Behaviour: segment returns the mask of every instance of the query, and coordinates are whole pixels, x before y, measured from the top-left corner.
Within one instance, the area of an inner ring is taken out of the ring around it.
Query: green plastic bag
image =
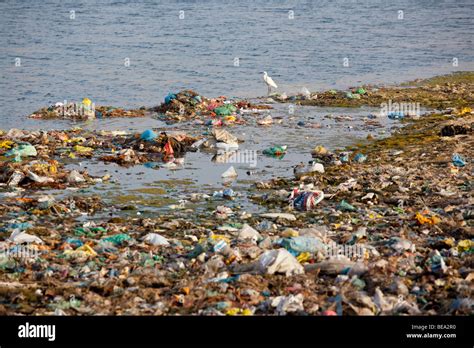
[[[287,146],[276,146],[263,150],[263,154],[271,156],[280,156],[285,154],[286,152]]]
[[[22,157],[34,156],[38,155],[37,154],[36,148],[32,145],[28,143],[22,143],[17,146],[17,147],[13,148],[4,155],[9,156],[14,156],[13,162],[20,162],[22,161]]]
[[[229,116],[233,114],[237,109],[234,105],[230,104],[227,104],[223,105],[214,109],[214,112],[217,114],[215,115],[224,116]]]
[[[352,212],[357,211],[357,208],[356,208],[344,200],[343,200],[338,204],[337,209],[337,210],[349,212]]]
[[[108,242],[110,242],[115,245],[119,245],[126,241],[131,240],[131,238],[129,235],[125,234],[121,233],[123,234],[118,234],[106,237],[105,237],[101,240]]]

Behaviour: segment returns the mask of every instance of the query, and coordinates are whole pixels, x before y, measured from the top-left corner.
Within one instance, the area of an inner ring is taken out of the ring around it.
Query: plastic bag
[[[258,269],[263,273],[269,274],[282,273],[286,275],[286,276],[290,276],[304,273],[304,269],[302,265],[298,262],[294,256],[289,253],[286,249],[280,248],[282,249],[266,251],[259,259],[258,262]]]

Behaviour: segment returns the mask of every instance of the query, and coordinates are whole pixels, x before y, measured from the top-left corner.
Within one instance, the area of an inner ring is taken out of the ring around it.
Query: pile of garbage
[[[102,179],[96,178],[92,178],[86,171],[70,170],[66,169],[63,163],[60,162],[55,152],[57,144],[51,143],[51,139],[46,132],[30,132],[15,130],[10,131],[0,136],[0,157],[2,164],[0,168],[0,186],[11,188],[43,188],[47,187],[51,188],[62,189],[68,186],[81,186],[94,183]],[[62,142],[58,138],[57,142]]]
[[[473,114],[466,106],[405,120],[405,126],[386,138],[368,140],[344,149],[330,149],[318,143],[307,155],[308,162],[296,164],[287,176],[264,181],[246,180],[219,190],[202,185],[197,192],[177,190],[180,204],[156,214],[147,214],[125,207],[123,202],[105,202],[96,195],[90,195],[82,188],[109,177],[91,177],[85,169],[67,170],[68,165],[91,159],[115,162],[125,166],[144,163],[179,164],[184,153],[199,149],[213,153],[217,159],[239,149],[242,140],[225,129],[215,127],[196,137],[182,133],[150,129],[137,134],[76,129],[64,131],[26,131],[14,129],[0,134],[0,290],[0,315],[284,315],[473,315],[472,294],[474,245],[473,180],[474,139],[472,135]],[[203,104],[213,100],[196,100],[194,94],[168,97],[167,104],[181,103],[197,116]],[[292,147],[277,144],[263,151],[271,160],[292,151]],[[255,208],[251,212],[241,204],[244,196],[250,196]],[[52,195],[51,188],[64,188],[62,197]],[[236,176],[236,170],[231,166],[222,176]],[[196,105],[187,104],[190,98],[195,98]]]
[[[173,133],[162,132],[158,134],[152,130],[145,130],[140,136],[136,135],[132,137],[123,137],[115,141],[115,145],[119,145],[122,149],[114,152],[114,154],[104,155],[99,158],[106,162],[114,162],[123,166],[129,166],[144,163],[151,163],[159,161],[169,162],[173,162],[178,158],[182,158],[187,151],[196,151],[192,146],[198,139],[179,132]]]
[[[64,183],[94,183],[86,171],[72,171],[64,169],[64,162],[72,163],[77,162],[82,158],[101,160],[107,162],[114,162],[125,166],[160,161],[168,162],[184,155],[188,151],[196,151],[192,146],[198,139],[183,133],[156,133],[152,130],[148,130],[140,134],[129,134],[119,131],[89,131],[78,129],[59,131],[28,131],[13,129],[5,133],[0,133],[0,154],[4,159],[4,164],[0,170],[0,180],[9,186],[28,185],[34,183],[43,186],[60,186]]]
[[[364,87],[360,87],[352,88],[347,91],[340,91],[333,89],[327,91],[311,93],[307,88],[303,87],[300,93],[288,96],[286,93],[279,94],[277,93],[273,94],[268,98],[280,102],[295,102],[303,105],[307,103],[312,105],[329,106],[333,105],[336,103],[344,103],[345,100],[349,100],[347,104],[351,104],[351,100],[359,100],[359,103],[367,103],[369,100],[369,95],[371,91],[368,92]],[[337,106],[343,106],[342,104]]]
[[[256,185],[260,190],[272,190],[253,199],[271,209],[306,212],[311,221],[318,221],[332,231],[333,241],[341,245],[356,245],[363,243],[365,251],[371,252],[370,263],[367,273],[346,289],[344,283],[339,285],[340,313],[372,315],[378,306],[381,314],[472,314],[473,306],[469,288],[474,278],[471,264],[474,250],[472,207],[472,165],[474,139],[468,134],[447,134],[441,131],[454,124],[464,130],[471,126],[474,115],[467,113],[462,116],[446,113],[426,115],[388,138],[365,145],[360,145],[358,151],[331,153],[322,146],[317,146],[311,154],[315,159],[325,163],[324,175],[319,171],[298,175],[293,183],[274,180]],[[337,271],[337,264],[328,265],[329,269]],[[365,289],[374,294],[373,298],[368,298]],[[313,269],[314,265],[308,265],[305,270]],[[295,197],[302,197],[298,202]]]
[[[109,106],[97,106],[88,98],[84,98],[81,103],[75,102],[58,102],[47,107],[42,108],[28,116],[31,118],[38,119],[61,119],[84,120],[98,118],[129,117],[144,117],[146,112],[145,108],[126,110],[126,109]]]
[[[243,100],[237,101],[229,101],[224,95],[216,98],[207,98],[192,90],[184,90],[177,93],[169,93],[165,98],[164,102],[157,106],[150,109],[150,111],[157,112],[162,120],[177,122],[187,120],[199,119],[207,122],[208,125],[217,126],[221,126],[226,124],[239,123],[245,122],[241,118],[242,111],[252,111],[257,112],[264,109],[271,109],[271,106],[263,104],[253,104],[248,101]]]
[[[288,103],[294,103],[300,105],[307,105],[331,107],[358,107],[366,105],[371,106],[378,107],[390,101],[394,105],[408,103],[419,103],[425,107],[429,107],[444,110],[451,108],[459,115],[463,115],[463,108],[467,112],[472,106],[474,102],[474,87],[471,81],[474,77],[474,73],[470,72],[458,72],[438,78],[411,81],[400,86],[378,86],[368,85],[352,87],[346,90],[337,90],[333,89],[319,92],[310,92],[305,88],[298,94],[289,96],[285,94],[273,94],[268,98],[272,101]],[[405,117],[407,112],[398,110],[391,116],[395,118],[401,118]]]

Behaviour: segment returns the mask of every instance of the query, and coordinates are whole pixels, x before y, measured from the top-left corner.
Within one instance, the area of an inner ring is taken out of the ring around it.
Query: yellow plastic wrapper
[[[460,116],[462,116],[469,113],[472,113],[472,109],[469,107],[465,107],[461,108],[461,109],[459,113]]]
[[[58,164],[54,163],[50,165],[49,168],[49,173],[52,174],[57,174],[57,165]]]
[[[90,246],[86,244],[75,250],[65,250],[63,254],[65,256],[68,258],[79,259],[86,259],[89,257],[93,257],[97,256],[97,254]]]
[[[230,239],[226,236],[224,235],[214,234],[210,236],[210,240],[211,239],[215,241],[219,241],[222,240],[229,244],[230,244]]]
[[[371,212],[371,213],[368,214],[368,218],[372,220],[382,218],[382,215]]]
[[[320,146],[316,146],[312,151],[312,154],[317,155],[325,155],[329,152],[328,151],[324,146],[318,145]]]
[[[237,315],[239,313],[240,309],[238,308],[232,308],[228,310],[227,309],[226,315],[233,316]]]
[[[218,242],[222,240],[228,244],[230,244],[230,240],[227,236],[218,234],[214,234],[207,238],[205,237],[198,240],[198,244],[202,244],[209,240],[209,239],[213,241]]]
[[[96,256],[97,254],[89,245],[85,244],[82,246],[75,250],[78,251],[82,251],[91,256]]]
[[[309,261],[311,258],[311,254],[308,252],[304,252],[300,254],[296,257],[297,261],[301,263]]]
[[[241,314],[245,316],[249,316],[253,314],[252,313],[250,309],[245,309],[241,311]]]
[[[442,220],[436,216],[425,210],[426,211],[416,213],[416,216],[415,216],[418,222],[423,225],[424,224],[428,224],[433,225],[438,223]]]
[[[73,148],[74,151],[81,154],[86,154],[91,152],[95,149],[92,148],[79,145],[75,145]]]
[[[226,315],[232,316],[239,315],[248,316],[252,315],[252,314],[251,310],[247,309],[233,308],[231,308],[227,310]]]
[[[72,138],[68,141],[71,142],[78,143],[86,141],[87,140],[83,137],[76,137]]]
[[[295,237],[299,236],[299,232],[293,229],[289,228],[282,232],[281,236],[287,238],[291,237]]]
[[[235,116],[225,116],[224,119],[226,122],[235,122],[236,118]]]
[[[86,106],[86,107],[90,107],[92,103],[92,102],[89,98],[85,98],[82,100],[82,104]]]
[[[39,173],[43,175],[45,175],[49,174],[53,175],[57,173],[57,161],[51,161],[51,163],[38,163],[33,165],[32,167],[35,173]]]
[[[2,140],[4,141],[0,141],[0,149],[10,149],[15,143],[13,141],[9,140]]]
[[[470,249],[474,247],[474,242],[470,241],[472,240],[462,240],[458,242],[458,251],[461,252],[469,251]]]

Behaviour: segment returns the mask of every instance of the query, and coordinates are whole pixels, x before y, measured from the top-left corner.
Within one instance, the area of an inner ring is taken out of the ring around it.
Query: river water
[[[346,87],[362,82],[396,82],[458,70],[472,70],[474,66],[473,22],[474,2],[470,0],[330,0],[301,1],[297,0],[249,0],[239,1],[217,0],[117,1],[4,0],[0,2],[0,91],[0,119],[2,128],[36,126],[37,122],[26,122],[22,117],[51,102],[90,98],[98,105],[149,106],[158,104],[169,91],[192,88],[207,96],[257,96],[267,93],[259,72],[267,71],[279,85],[279,90],[290,92],[305,86],[310,90],[323,88]],[[453,66],[453,58],[457,58],[458,66]],[[344,58],[348,58],[348,66],[344,67]]]

